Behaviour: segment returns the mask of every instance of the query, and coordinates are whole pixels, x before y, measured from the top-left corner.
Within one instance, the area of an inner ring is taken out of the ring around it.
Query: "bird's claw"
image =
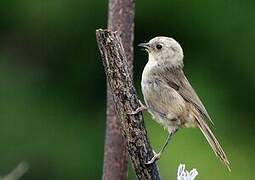
[[[147,109],[147,107],[145,105],[144,106],[140,100],[139,101],[140,106],[134,111],[130,112],[127,113],[130,115],[134,115]]]
[[[147,108],[143,106],[141,106],[139,107],[134,111],[130,112],[127,113],[130,115],[134,115],[147,109]]]
[[[154,155],[152,159],[145,163],[147,165],[151,164],[160,159],[161,153],[155,153],[155,151],[153,151]]]

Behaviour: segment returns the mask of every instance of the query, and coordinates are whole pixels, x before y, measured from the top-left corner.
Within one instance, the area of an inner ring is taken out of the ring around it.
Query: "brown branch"
[[[103,179],[106,180],[123,180],[127,179],[127,172],[128,156],[126,146],[126,142],[122,135],[120,127],[120,122],[117,118],[114,106],[111,92],[109,86],[107,86],[107,115],[106,130],[105,145],[104,156]],[[134,0],[109,0],[108,21],[108,28],[113,31],[118,31],[120,34],[127,57],[127,58],[131,72],[132,74],[133,60],[133,48],[134,26]]]
[[[158,169],[156,164],[146,165],[145,163],[149,161],[153,157],[153,153],[147,137],[147,133],[145,127],[143,117],[141,112],[136,115],[129,115],[128,112],[134,111],[139,107],[139,103],[133,83],[129,70],[126,56],[119,36],[117,32],[113,32],[108,30],[97,30],[96,33],[98,46],[100,51],[108,83],[110,87],[112,93],[116,111],[117,111],[118,117],[121,123],[124,137],[127,141],[128,151],[134,168],[138,179],[160,179]]]
[[[24,162],[19,163],[10,173],[1,178],[0,176],[0,179],[3,180],[17,180],[21,178],[28,170],[29,168],[29,164],[28,166],[27,162],[22,161]]]

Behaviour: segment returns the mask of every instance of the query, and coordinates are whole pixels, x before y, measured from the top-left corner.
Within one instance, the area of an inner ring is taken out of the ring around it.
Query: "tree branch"
[[[128,158],[126,142],[122,135],[120,126],[120,122],[117,118],[116,112],[114,107],[113,100],[109,85],[107,85],[107,115],[106,130],[105,145],[104,156],[103,179],[106,180],[127,180],[127,172]],[[133,58],[133,48],[134,26],[134,20],[135,4],[134,0],[109,0],[108,15],[108,28],[113,31],[119,31],[127,57],[132,76]]]
[[[139,103],[130,73],[129,67],[128,65],[126,56],[119,36],[117,32],[113,32],[108,30],[102,30],[100,29],[96,31],[97,42],[101,55],[108,83],[110,87],[112,93],[115,106],[118,116],[122,126],[122,131],[124,136],[127,141],[128,151],[134,168],[138,179],[151,179],[156,180],[160,179],[158,168],[155,163],[148,165],[144,164],[147,162],[153,157],[153,153],[147,137],[147,133],[145,127],[143,117],[141,112],[135,115],[129,115],[128,112],[134,111],[139,107]]]

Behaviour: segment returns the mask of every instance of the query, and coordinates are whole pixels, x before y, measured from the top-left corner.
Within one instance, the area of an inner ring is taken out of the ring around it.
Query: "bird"
[[[147,110],[157,122],[163,126],[168,131],[168,135],[166,141],[159,152],[159,153],[154,152],[154,157],[145,164],[150,164],[158,160],[175,133],[182,128],[198,127],[199,128],[216,155],[230,171],[230,163],[224,151],[216,137],[213,133],[208,124],[214,124],[200,99],[186,77],[183,70],[184,65],[183,61],[184,55],[182,48],[176,40],[170,37],[158,36],[145,43],[137,44],[148,53],[148,61],[143,70],[141,84],[142,93],[144,98],[145,105],[139,100],[140,106],[135,110],[129,114],[136,114],[141,111]]]

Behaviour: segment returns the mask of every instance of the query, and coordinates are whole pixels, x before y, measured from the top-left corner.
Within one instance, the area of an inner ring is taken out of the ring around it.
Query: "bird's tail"
[[[227,157],[217,139],[214,135],[209,127],[206,123],[201,117],[194,114],[195,115],[196,123],[199,128],[202,132],[208,142],[216,155],[221,161],[225,164],[229,171],[231,171],[230,166],[230,164]]]

